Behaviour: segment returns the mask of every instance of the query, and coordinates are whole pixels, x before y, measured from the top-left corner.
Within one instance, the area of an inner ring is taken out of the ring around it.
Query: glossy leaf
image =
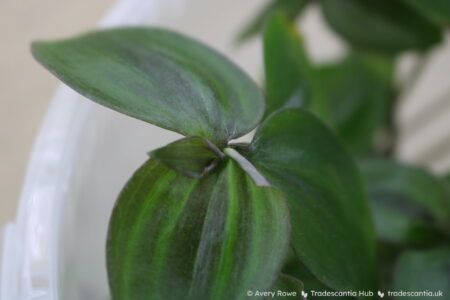
[[[444,298],[450,295],[450,246],[443,246],[443,247],[427,250],[408,251],[401,255],[396,268],[394,285],[396,291],[416,292],[421,291],[437,292],[441,291],[443,293],[439,296],[435,298]],[[407,296],[395,297],[395,299],[428,299],[433,298],[428,295],[416,296]]]
[[[409,5],[419,13],[425,16],[437,24],[442,26],[446,26],[450,25],[450,1],[446,0],[433,0],[429,1],[417,0],[402,0]]]
[[[360,168],[365,180],[367,190],[371,200],[378,233],[381,239],[393,242],[403,242],[413,239],[418,239],[414,235],[415,228],[426,233],[433,234],[433,226],[437,226],[449,233],[450,227],[450,194],[442,181],[420,168],[403,165],[389,160],[379,159],[368,159],[360,162]]]
[[[35,58],[65,83],[91,100],[120,112],[170,130],[189,136],[195,135],[202,136],[219,145],[248,132],[256,126],[264,113],[264,100],[261,92],[254,82],[240,69],[227,59],[208,47],[192,39],[170,31],[156,28],[134,27],[99,31],[87,34],[71,39],[53,42],[36,42],[31,46]]]
[[[174,142],[164,147],[155,150],[150,153],[150,156],[155,160],[176,171],[185,176],[193,178],[200,178],[214,170],[225,155],[213,144],[204,138],[198,137],[188,137]]]
[[[353,161],[335,136],[313,115],[297,109],[289,109],[273,115],[258,130],[249,148],[240,150],[272,184],[282,190],[290,206],[292,229],[291,242],[300,259],[319,280],[336,290],[361,290],[374,288],[374,235],[368,203],[365,197],[362,183]]]
[[[247,40],[262,31],[267,21],[273,13],[277,12],[281,12],[290,18],[294,19],[302,12],[308,1],[309,0],[273,0],[265,6],[262,9],[245,27],[238,36],[237,41],[239,42],[243,42]]]
[[[390,89],[392,74],[392,61],[379,57],[354,53],[340,61],[319,67],[316,72],[318,81],[320,82],[322,93],[329,108],[333,126],[345,144],[357,153],[365,153],[373,151],[376,131],[381,129],[386,119],[387,108],[390,101]]]
[[[420,50],[424,50],[437,43],[441,40],[442,36],[439,28],[405,4],[401,1],[383,0],[322,0],[321,3],[325,18],[333,29],[340,35],[353,45],[361,48],[378,51],[389,54],[395,54],[401,51],[415,49]]]
[[[266,91],[267,101],[266,116],[277,110],[288,107],[300,107],[305,106],[309,97],[312,73],[311,67],[304,48],[303,43],[295,28],[283,14],[277,13],[268,22],[264,35],[264,59],[266,82]]]
[[[110,223],[107,246],[107,261],[109,278],[113,299],[123,300],[158,299],[246,299],[248,290],[269,290],[277,278],[288,248],[290,227],[288,208],[280,192],[272,187],[260,187],[231,159],[227,159],[218,170],[201,179],[187,178],[153,160],[149,160],[135,173],[122,192],[115,206]]]

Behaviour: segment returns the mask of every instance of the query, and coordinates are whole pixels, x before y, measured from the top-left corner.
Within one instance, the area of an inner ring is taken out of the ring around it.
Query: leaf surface
[[[401,1],[383,0],[320,0],[325,18],[332,28],[352,45],[360,48],[377,51],[388,54],[396,54],[401,51],[414,49],[419,50],[424,50],[441,41],[442,35],[439,28],[405,4]]]
[[[354,163],[344,148],[333,134],[314,116],[298,109],[287,109],[271,116],[258,130],[251,145],[246,149],[242,147],[241,151],[271,183],[284,193],[290,207],[292,228],[291,242],[299,258],[319,280],[336,290],[361,290],[374,288],[374,237],[369,206],[365,196],[362,183]]]
[[[367,153],[373,151],[375,145],[374,140],[376,132],[382,127],[387,118],[386,114],[389,103],[392,65],[389,60],[379,57],[353,53],[345,58],[334,63],[321,66],[316,70],[317,78],[321,86],[321,92],[329,108],[333,127],[346,145],[356,153]]]
[[[139,27],[129,27],[93,32],[70,39],[52,42],[35,42],[32,46],[32,51],[36,59],[65,83],[86,97],[98,103],[133,117],[188,136],[201,136],[220,146],[229,140],[243,135],[255,127],[262,117],[264,110],[264,99],[258,87],[244,72],[223,56],[210,48],[192,39],[164,29]]]
[[[264,35],[264,61],[266,81],[266,91],[267,101],[266,116],[279,109],[290,107],[300,107],[305,106],[310,94],[310,89],[312,73],[310,64],[303,46],[303,43],[294,26],[283,14],[277,12],[268,22]]]
[[[423,291],[436,292],[440,291],[444,294],[437,298],[445,297],[450,294],[450,246],[442,246],[442,247],[426,250],[412,250],[404,252],[400,257],[396,268],[394,284],[395,290],[400,291],[423,292]],[[393,299],[416,299],[423,300],[431,298],[427,295],[421,296],[402,296],[396,297]]]
[[[437,24],[442,26],[446,26],[450,25],[450,1],[446,0],[434,0],[430,1],[416,0],[404,0],[404,2],[414,8],[418,13],[422,14]]]
[[[301,293],[304,289],[303,284],[300,280],[291,276],[281,273],[279,277],[272,288],[272,291],[275,292],[275,296],[270,298],[275,299],[304,299]]]
[[[414,226],[421,230],[436,226],[449,233],[450,227],[450,193],[442,180],[430,174],[421,168],[408,166],[384,159],[367,159],[360,161],[359,165],[366,183],[366,188],[372,204],[377,231],[381,239],[393,242],[402,243],[414,237]]]
[[[257,186],[232,158],[222,164],[220,169],[200,179],[187,178],[153,160],[147,161],[134,175],[121,193],[112,214],[107,243],[107,261],[109,280],[113,298],[118,300],[171,299],[215,299],[246,299],[248,290],[269,290],[277,278],[287,252],[290,228],[288,208],[280,192],[273,187]]]
[[[193,136],[195,137],[188,137],[174,142],[161,148],[155,150],[150,153],[150,156],[157,161],[187,177],[196,178],[201,178],[216,168],[225,155],[213,144],[207,140],[201,137]]]

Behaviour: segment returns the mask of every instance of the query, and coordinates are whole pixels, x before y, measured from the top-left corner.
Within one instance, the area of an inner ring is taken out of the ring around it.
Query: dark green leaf
[[[196,178],[200,178],[207,174],[216,168],[218,164],[224,155],[216,146],[204,138],[198,137],[188,137],[174,142],[164,147],[155,150],[150,153],[151,157],[157,161],[187,177]]]
[[[380,239],[396,243],[411,242],[418,242],[422,240],[434,239],[435,231],[433,227],[437,226],[448,232],[450,228],[450,194],[442,181],[420,168],[403,165],[389,160],[378,159],[360,161],[360,167],[366,183],[366,187],[372,204],[377,231]]]
[[[239,43],[243,42],[257,34],[262,31],[266,22],[273,13],[277,11],[286,14],[289,18],[294,19],[301,13],[303,9],[307,4],[308,0],[273,0],[266,5],[250,22],[240,33],[237,40]]]
[[[392,61],[376,56],[363,55],[354,53],[342,60],[332,64],[322,66],[316,71],[323,95],[330,108],[330,112],[333,126],[338,134],[346,144],[348,146],[357,153],[367,153],[374,149],[374,143],[375,133],[380,129],[387,118],[386,114],[390,93],[390,87],[392,75]]]
[[[441,296],[433,295],[438,299],[443,299],[450,294],[450,246],[443,247],[422,251],[409,251],[404,253],[400,258],[397,265],[395,275],[395,291],[420,292],[426,291],[433,292],[442,292]],[[409,295],[395,297],[395,299],[413,299],[422,300],[433,298],[428,295]]]
[[[420,0],[402,0],[409,5],[419,13],[425,16],[435,23],[439,25],[445,26],[450,25],[450,1],[446,0],[430,0],[426,1]]]
[[[377,274],[378,288],[381,290],[393,290],[393,281],[395,265],[397,261],[398,257],[404,250],[404,245],[399,245],[388,242],[380,241],[377,244],[377,259],[376,263],[377,269]]]
[[[214,300],[247,299],[247,290],[269,290],[277,278],[288,249],[290,225],[288,208],[280,192],[273,187],[257,186],[247,174],[231,159],[227,159],[218,170],[200,179],[190,179],[150,159],[137,171],[121,193],[114,209],[109,230],[107,246],[107,261],[109,278],[113,299],[121,300],[168,299]]]
[[[284,273],[300,279],[303,284],[303,290],[310,294],[308,297],[310,299],[316,299],[312,296],[311,291],[333,291],[332,289],[326,286],[315,277],[308,269],[305,265],[300,262],[297,256],[294,251],[290,251],[287,259],[282,271]],[[339,297],[340,299],[344,300],[347,298]],[[336,298],[330,297],[329,299],[334,299]]]
[[[414,245],[429,244],[442,238],[442,237],[435,225],[427,218],[425,210],[419,205],[406,199],[400,195],[381,190],[377,191],[372,190],[368,192],[369,197],[371,201],[372,210],[377,231],[378,238],[383,241],[398,244],[410,244]]]
[[[267,101],[266,116],[277,110],[288,107],[299,107],[304,106],[305,102],[308,98],[310,91],[309,85],[310,85],[312,70],[304,49],[303,44],[295,28],[283,14],[277,13],[268,22],[264,35],[264,58],[266,82],[266,91]]]
[[[281,274],[277,280],[272,288],[275,296],[273,297],[267,297],[267,299],[304,299],[301,294],[303,290],[303,283],[299,280],[291,276],[285,274]]]
[[[374,288],[374,235],[368,203],[365,197],[363,186],[353,161],[335,136],[320,121],[310,114],[297,109],[289,109],[273,115],[258,130],[249,149],[241,149],[245,155],[271,183],[282,190],[290,206],[292,227],[292,243],[300,259],[319,280],[336,290],[365,290]]]
[[[437,43],[441,40],[442,36],[439,28],[430,22],[401,1],[385,0],[322,0],[321,2],[324,14],[326,19],[332,28],[354,46],[390,54],[395,54],[401,51],[413,49],[424,50]]]
[[[33,53],[37,60],[64,82],[85,96],[96,102],[128,115],[176,132],[189,136],[198,135],[206,138],[218,145],[249,132],[260,120],[264,111],[264,99],[260,90],[252,80],[230,61],[205,45],[176,33],[156,28],[121,28],[94,32],[67,40],[52,42],[35,42],[32,46]]]

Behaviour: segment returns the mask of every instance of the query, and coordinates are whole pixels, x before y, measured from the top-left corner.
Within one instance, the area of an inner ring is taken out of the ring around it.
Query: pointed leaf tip
[[[199,42],[174,32],[158,28],[142,27],[125,27],[98,31],[86,34],[70,39],[52,42],[36,42],[32,44],[32,53],[38,61],[65,83],[84,96],[100,104],[127,115],[182,134],[186,136],[202,136],[217,144],[224,143],[234,138],[240,137],[254,128],[263,117],[265,102],[262,92],[253,80],[227,58]]]

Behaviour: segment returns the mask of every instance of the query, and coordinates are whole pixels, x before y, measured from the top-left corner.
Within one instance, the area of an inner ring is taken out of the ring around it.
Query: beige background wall
[[[31,40],[38,38],[55,38],[65,36],[86,30],[94,25],[113,1],[109,0],[97,0],[93,1],[83,0],[71,1],[63,0],[44,0],[32,1],[0,0],[0,7],[0,223],[14,218],[21,185],[35,136],[39,129],[42,120],[56,85],[57,80],[50,75],[32,59],[29,50],[29,44]]]

